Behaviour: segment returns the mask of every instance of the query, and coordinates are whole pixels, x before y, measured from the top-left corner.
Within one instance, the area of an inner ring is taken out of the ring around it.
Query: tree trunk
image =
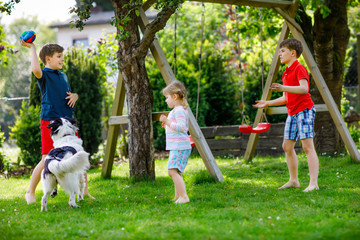
[[[129,112],[129,148],[130,176],[136,180],[151,179],[155,179],[153,142],[152,119],[151,115],[152,111],[153,97],[151,88],[145,66],[145,59],[149,48],[155,37],[156,33],[165,27],[168,20],[183,1],[178,0],[169,2],[163,5],[161,10],[153,21],[145,26],[142,37],[140,39],[138,20],[137,14],[139,1],[117,0],[111,0],[115,14],[114,24],[117,28],[117,36],[119,40],[118,62],[119,70],[122,75],[124,81]]]
[[[139,47],[140,37],[138,25],[136,21],[137,17],[134,10],[129,12],[128,8],[123,6],[129,1],[113,1],[115,16],[119,19],[128,14],[132,20],[122,26],[128,34],[128,38],[119,41],[118,62],[119,70],[123,77],[126,91],[127,101],[129,112],[129,127],[128,132],[129,146],[130,176],[136,180],[151,179],[155,179],[154,161],[153,152],[152,119],[151,118],[153,98],[148,76],[145,67],[145,57],[140,57]],[[118,36],[123,36],[124,34],[118,27]]]
[[[314,57],[338,108],[340,111],[341,99],[341,94],[343,82],[344,64],[346,49],[350,35],[347,22],[347,15],[346,8],[347,0],[332,1],[326,0],[324,4],[331,10],[331,14],[324,19],[318,8],[314,14],[314,25],[312,29],[312,35],[305,38],[309,45],[314,51]],[[318,154],[326,153],[327,154],[334,154],[346,151],[344,145],[329,112],[316,113],[315,126],[315,136],[314,141]],[[313,101],[317,104],[325,103],[313,81],[311,83],[311,93]],[[302,22],[302,26],[306,25]],[[304,18],[304,16],[299,17]]]

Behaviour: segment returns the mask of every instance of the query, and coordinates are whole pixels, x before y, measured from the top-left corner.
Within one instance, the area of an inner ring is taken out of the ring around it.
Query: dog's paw
[[[47,212],[47,207],[43,206],[41,206],[41,212],[43,212],[43,211]]]
[[[55,190],[51,193],[51,197],[54,198],[57,196],[57,190]]]
[[[84,195],[78,195],[78,202],[81,201],[85,200],[84,199]]]
[[[80,206],[75,203],[71,204],[73,203],[69,203],[70,207],[75,208],[80,208]]]

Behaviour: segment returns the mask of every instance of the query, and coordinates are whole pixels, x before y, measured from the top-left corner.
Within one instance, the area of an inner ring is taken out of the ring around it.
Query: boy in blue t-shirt
[[[51,130],[47,128],[48,124],[53,120],[60,117],[73,117],[73,109],[75,104],[78,99],[78,94],[72,93],[66,74],[60,71],[64,60],[63,54],[64,48],[57,44],[48,44],[44,45],[39,54],[41,61],[45,64],[45,68],[41,69],[36,53],[36,49],[34,43],[27,43],[20,39],[20,45],[30,48],[31,52],[31,69],[37,80],[42,96],[41,117],[41,129],[42,151],[42,158],[35,168],[32,174],[29,188],[25,194],[25,198],[28,204],[35,202],[35,190],[40,180],[41,174],[44,167],[44,161],[47,155],[53,148],[53,142],[50,133]],[[87,181],[87,177],[85,173],[86,181],[85,195],[93,198],[88,192]]]

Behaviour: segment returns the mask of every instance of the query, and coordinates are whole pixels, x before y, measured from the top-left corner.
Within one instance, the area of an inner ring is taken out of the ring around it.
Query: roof
[[[111,18],[115,16],[115,15],[113,11],[103,11],[99,12],[92,12],[90,18],[86,21],[86,25],[95,25],[106,24],[110,24]],[[62,22],[57,23],[50,25],[50,28],[66,28],[70,27],[73,23],[70,22],[73,21],[77,19],[77,16],[72,17],[72,18]],[[146,15],[147,15],[149,19],[155,19],[157,12],[155,11],[146,11]]]

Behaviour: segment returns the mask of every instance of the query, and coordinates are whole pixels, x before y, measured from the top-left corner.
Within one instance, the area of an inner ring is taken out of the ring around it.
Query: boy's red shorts
[[[42,151],[41,155],[46,155],[54,148],[53,143],[53,141],[51,137],[51,129],[48,129],[47,127],[50,123],[50,121],[42,120],[41,121],[41,133]],[[76,136],[78,136],[78,134],[76,131]]]
[[[46,127],[50,124],[50,121],[41,120],[41,133],[42,151],[41,155],[46,155],[54,148],[53,145],[53,141],[50,134],[51,130]]]

